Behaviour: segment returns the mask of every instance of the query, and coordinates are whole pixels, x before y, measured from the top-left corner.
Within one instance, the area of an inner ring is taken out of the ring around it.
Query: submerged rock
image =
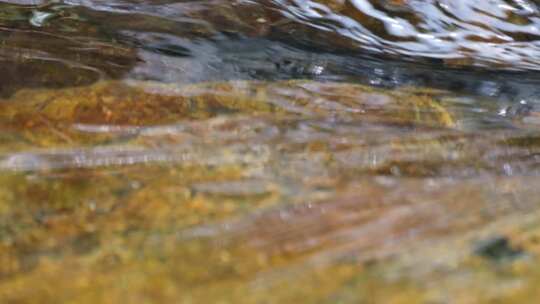
[[[405,60],[422,58],[452,65],[487,65],[495,62],[506,67],[535,68],[536,63],[516,51],[526,41],[535,49],[534,26],[536,8],[526,1],[500,1],[496,17],[484,14],[485,3],[464,0],[462,7],[446,1],[120,1],[68,0],[60,2],[4,1],[0,5],[0,35],[6,43],[0,46],[0,96],[0,303],[139,303],[474,303],[523,303],[538,298],[540,276],[539,215],[540,149],[536,106],[532,102],[508,107],[503,85],[508,77],[493,74],[477,75],[484,96],[497,96],[499,100],[463,96],[439,90],[402,86],[404,76],[382,62],[364,67],[359,57],[309,53],[287,47],[292,44],[357,53],[374,52]],[[348,78],[316,77],[327,70],[347,69],[366,76],[366,83],[399,89],[375,88],[344,81]],[[488,29],[473,32],[487,37],[459,36],[445,40],[445,33],[470,34],[480,16],[488,19],[497,30],[516,25],[495,40]],[[476,49],[459,49],[451,59],[445,53],[463,45],[508,47],[508,53],[479,54]],[[319,80],[242,81],[209,82],[221,79],[281,79],[275,70],[289,77],[311,77]],[[438,74],[436,83],[452,82],[457,76],[459,86],[471,79],[459,73]],[[439,34],[437,20],[445,16],[457,22]],[[128,74],[130,78],[168,80],[169,84],[148,81],[110,80]],[[424,8],[438,9],[430,18],[421,18]],[[428,68],[411,72],[421,78],[433,71]],[[511,54],[528,59],[514,65]],[[536,85],[528,79],[522,88],[524,92]],[[450,18],[446,12],[467,13]]]
[[[0,102],[0,126],[11,132],[22,132],[27,140],[42,142],[77,142],[77,129],[84,125],[115,128],[121,127],[130,128],[178,123],[191,120],[199,120],[214,117],[236,115],[254,115],[272,117],[272,119],[299,118],[334,117],[340,120],[358,120],[365,123],[392,124],[411,126],[451,127],[453,123],[451,114],[446,111],[435,98],[437,94],[426,91],[385,91],[354,84],[338,83],[321,83],[306,81],[288,81],[271,83],[238,81],[179,86],[145,82],[102,82],[90,86],[58,90],[21,90],[10,98]]]
[[[0,96],[7,97],[20,88],[39,88],[43,87],[56,88],[90,84],[104,78],[118,78],[130,70],[137,61],[136,51],[129,46],[119,43],[105,31],[102,26],[90,23],[72,11],[62,9],[53,5],[40,5],[33,3],[0,3],[0,39],[2,43],[0,47]]]
[[[538,280],[534,234],[538,208],[539,149],[533,128],[491,128],[489,137],[481,128],[467,127],[464,121],[479,120],[478,107],[467,108],[467,100],[453,98],[449,92],[419,88],[379,89],[348,83],[296,80],[271,82],[235,81],[185,85],[138,81],[101,81],[92,85],[60,89],[23,89],[0,101],[0,279],[0,302],[67,301],[86,303],[142,299],[151,303],[188,301],[211,303],[221,299],[232,303],[347,302],[443,301],[458,293],[461,301],[499,297],[512,300],[531,293],[529,286]],[[478,254],[471,250],[472,241],[486,239],[486,235],[505,235],[509,241],[486,244]],[[489,259],[504,259],[518,254],[518,247],[528,254],[522,259],[509,259],[507,263],[488,263]],[[527,283],[519,284],[499,274],[505,271]],[[506,287],[502,290],[489,289],[484,280]],[[488,99],[482,113],[497,109]]]

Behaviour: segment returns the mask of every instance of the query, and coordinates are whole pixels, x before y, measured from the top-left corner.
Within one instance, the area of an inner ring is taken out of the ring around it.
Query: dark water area
[[[0,303],[533,303],[539,296],[540,269],[540,3],[530,0],[247,0],[229,1],[129,0],[16,0],[0,2]]]
[[[50,75],[48,79],[27,79],[28,86],[69,84],[71,80],[86,84],[98,79],[123,77],[171,82],[190,82],[235,79],[272,80],[276,79],[313,78],[337,80],[352,80],[378,86],[428,86],[459,92],[507,98],[534,98],[538,93],[534,88],[540,78],[535,65],[537,43],[534,34],[537,30],[538,10],[534,3],[496,1],[479,4],[448,4],[443,1],[356,1],[331,1],[329,6],[313,1],[206,2],[190,1],[64,1],[8,1],[2,5],[2,27],[4,46],[2,58],[25,60],[25,64],[6,70],[3,91],[7,95],[18,73],[44,78],[43,73],[31,73],[48,66],[66,69],[64,75],[77,74],[63,81]],[[326,24],[335,19],[336,25]],[[434,47],[443,41],[445,46]],[[496,53],[498,47],[505,50]]]

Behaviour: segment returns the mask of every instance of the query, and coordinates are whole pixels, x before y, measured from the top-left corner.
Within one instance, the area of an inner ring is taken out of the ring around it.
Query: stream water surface
[[[237,0],[185,1],[175,0],[16,0],[0,2],[0,303],[534,303],[540,295],[540,117],[540,2],[531,0]]]

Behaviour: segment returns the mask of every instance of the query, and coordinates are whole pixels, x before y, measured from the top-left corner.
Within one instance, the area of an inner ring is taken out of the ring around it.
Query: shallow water
[[[57,1],[0,1],[0,288],[0,303],[397,303],[524,303],[536,300],[540,278],[539,255],[540,110],[537,38],[538,6],[532,1],[382,1],[217,1]]]

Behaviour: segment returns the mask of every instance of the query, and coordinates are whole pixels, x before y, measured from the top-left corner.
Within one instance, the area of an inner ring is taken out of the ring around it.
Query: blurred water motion
[[[277,1],[287,15],[315,29],[319,38],[327,38],[320,43],[332,45],[335,41],[332,37],[338,36],[352,46],[372,52],[394,55],[440,59],[449,65],[479,65],[491,67],[523,68],[538,69],[540,21],[540,13],[536,2],[527,0],[460,1],[431,0],[427,1],[409,0],[386,1],[367,0],[319,1]]]
[[[135,1],[55,1],[0,1],[0,303],[439,303],[528,303],[539,297],[540,169],[540,114],[537,34],[538,8],[534,1],[419,1],[413,0],[299,1]]]

